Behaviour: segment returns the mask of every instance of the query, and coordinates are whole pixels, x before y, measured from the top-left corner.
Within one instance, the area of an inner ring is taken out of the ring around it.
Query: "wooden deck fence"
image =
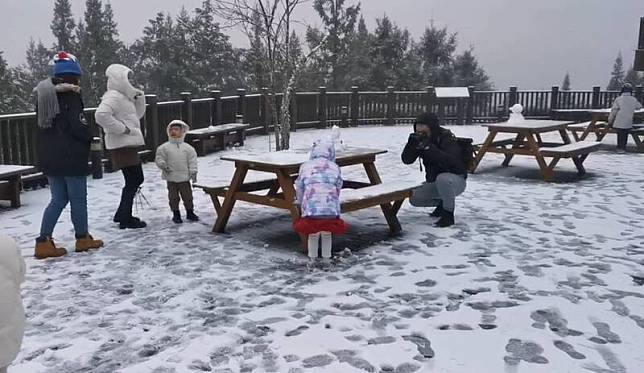
[[[546,119],[551,117],[551,111],[555,109],[576,109],[607,108],[618,95],[618,91],[602,91],[599,86],[590,91],[560,91],[557,86],[549,90],[519,91],[517,87],[512,87],[507,91],[475,91],[470,87],[470,99],[436,99],[432,86],[422,91],[397,91],[391,86],[385,92],[361,91],[356,86],[347,92],[328,92],[323,86],[316,92],[293,92],[290,108],[292,116],[295,120],[294,130],[313,127],[322,128],[335,124],[342,126],[358,126],[372,124],[392,125],[399,123],[411,123],[416,115],[427,110],[436,112],[446,124],[465,124],[500,121],[507,118],[509,107],[516,103],[523,104],[525,117],[536,119]],[[243,89],[238,89],[234,96],[222,96],[220,91],[212,91],[208,98],[193,99],[187,91],[180,94],[180,101],[157,102],[156,95],[147,95],[146,115],[141,122],[147,149],[153,150],[166,140],[165,130],[167,123],[174,119],[183,119],[194,129],[234,122],[239,116],[242,121],[251,125],[250,133],[266,133],[271,130],[273,116],[267,102],[268,92],[265,88],[259,93],[249,94]],[[35,137],[37,122],[35,112],[0,116],[0,164],[36,165]],[[94,120],[94,108],[87,108],[86,116],[92,129],[98,133]],[[642,86],[637,86],[636,93],[638,99],[643,102],[644,96]],[[279,111],[282,94],[275,97]]]

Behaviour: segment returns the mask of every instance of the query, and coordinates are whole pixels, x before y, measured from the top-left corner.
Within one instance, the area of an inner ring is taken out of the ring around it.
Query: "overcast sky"
[[[476,54],[498,88],[503,89],[513,84],[526,89],[544,89],[561,84],[566,71],[570,72],[573,89],[587,89],[595,85],[606,86],[614,59],[618,52],[622,51],[627,67],[633,63],[633,51],[636,47],[640,17],[644,16],[644,0],[379,0],[362,0],[362,12],[371,31],[375,25],[375,18],[386,14],[400,26],[407,27],[416,39],[432,18],[438,26],[445,26],[458,34],[460,50],[473,46]],[[0,0],[0,12],[3,16],[3,29],[0,35],[0,49],[11,65],[23,63],[26,44],[31,36],[50,44],[54,41],[49,28],[54,0]],[[122,38],[127,44],[139,37],[148,20],[159,11],[168,11],[174,15],[183,5],[190,10],[201,4],[201,0],[111,0]],[[303,4],[298,18],[313,25],[320,23],[310,4]],[[72,0],[75,16],[79,19],[84,9],[84,0]],[[233,36],[233,43],[242,46],[247,42],[238,34]]]

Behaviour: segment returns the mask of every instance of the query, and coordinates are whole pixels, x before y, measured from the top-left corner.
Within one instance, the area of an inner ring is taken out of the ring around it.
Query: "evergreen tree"
[[[425,86],[449,86],[453,84],[454,74],[452,67],[454,60],[453,55],[456,49],[457,43],[456,33],[448,33],[447,28],[438,28],[432,22],[430,26],[426,28],[422,37],[415,47],[415,53],[419,56],[421,63],[420,68]],[[466,59],[472,57],[468,55],[463,55]]]
[[[22,90],[17,78],[17,71],[8,66],[8,65],[0,50],[0,115],[20,112],[28,110],[28,95]]]
[[[101,0],[86,0],[86,10],[84,16],[84,22],[79,22],[77,33],[78,47],[76,53],[84,73],[84,77],[81,81],[84,91],[84,96],[87,105],[93,106],[98,104],[102,95],[105,91],[107,79],[105,75],[105,70],[110,64],[123,62],[120,56],[123,45],[118,39],[117,25],[113,18],[113,12],[110,4],[103,5]]]
[[[562,83],[562,90],[565,91],[570,91],[571,89],[571,85],[570,76],[568,72],[567,72]]]
[[[373,39],[373,46],[371,49],[371,57],[373,62],[370,77],[371,81],[375,88],[383,90],[389,85],[396,86],[400,88],[409,88],[400,86],[402,82],[401,76],[406,75],[406,71],[401,71],[399,67],[408,65],[406,59],[409,55],[410,37],[408,30],[402,30],[396,25],[385,15],[381,18],[376,20],[377,24]]]
[[[469,87],[472,86],[477,90],[492,90],[492,85],[488,76],[484,69],[479,64],[474,54],[472,49],[470,49],[465,51],[461,54],[455,57],[453,64],[454,76],[453,82],[455,86]]]
[[[219,25],[216,21],[212,0],[204,0],[201,8],[196,8],[189,32],[191,52],[192,72],[191,77],[196,83],[198,92],[203,94],[212,89],[220,89],[229,90],[237,88],[243,83],[238,63],[239,55],[230,42],[229,37],[222,32]]]
[[[629,83],[635,87],[639,85],[643,85],[644,83],[644,75],[634,70],[633,66],[631,66],[628,70],[627,74],[625,75],[624,80],[625,82]]]
[[[50,28],[55,38],[55,43],[54,48],[58,51],[67,51],[74,54],[75,44],[75,40],[74,33],[76,25],[72,13],[70,0],[56,0],[54,6],[54,14]]]
[[[251,23],[252,30],[249,39],[249,49],[245,52],[244,69],[248,77],[249,88],[257,92],[268,85],[268,70],[264,62],[264,56],[266,52],[262,40],[262,33],[260,25],[261,21],[259,13],[256,12],[252,14],[253,19]]]
[[[324,32],[328,36],[322,52],[322,67],[328,74],[328,87],[333,90],[346,89],[346,76],[349,69],[349,49],[355,29],[357,18],[360,12],[360,4],[349,6],[345,5],[345,0],[315,0],[313,6],[323,22]],[[309,44],[311,49],[319,44]]]
[[[20,68],[20,82],[25,92],[31,92],[40,81],[51,75],[50,67],[50,63],[53,57],[54,52],[46,48],[40,39],[37,43],[31,38],[26,53],[26,63]]]
[[[352,37],[349,49],[350,49],[348,60],[349,69],[347,79],[347,83],[357,86],[362,89],[372,89],[373,87],[369,76],[372,66],[372,61],[370,55],[373,42],[373,36],[368,30],[364,19],[362,16],[358,23],[357,30]]]
[[[613,67],[613,71],[611,73],[611,78],[607,87],[607,90],[620,90],[623,83],[625,74],[623,66],[623,61],[622,56],[620,52],[615,60]]]

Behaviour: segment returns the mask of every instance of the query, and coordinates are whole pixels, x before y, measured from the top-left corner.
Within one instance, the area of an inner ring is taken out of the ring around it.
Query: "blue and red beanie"
[[[80,65],[77,61],[76,57],[69,53],[62,51],[56,54],[53,58],[52,74],[55,76],[71,75],[78,76],[82,76],[82,71]]]

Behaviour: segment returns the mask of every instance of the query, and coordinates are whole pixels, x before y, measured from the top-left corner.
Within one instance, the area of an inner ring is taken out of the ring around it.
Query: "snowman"
[[[516,123],[521,123],[525,121],[525,119],[522,113],[524,107],[520,104],[514,104],[510,109],[510,116],[508,122],[509,123],[518,124]]]

